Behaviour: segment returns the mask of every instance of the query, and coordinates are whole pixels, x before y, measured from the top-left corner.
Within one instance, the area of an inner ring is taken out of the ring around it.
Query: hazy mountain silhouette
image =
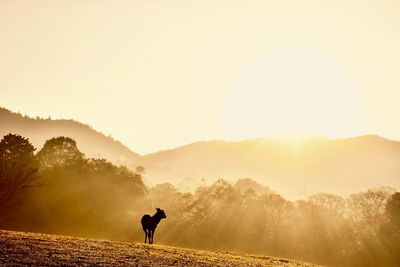
[[[90,126],[71,120],[33,119],[0,107],[0,136],[10,133],[16,133],[29,138],[36,148],[40,149],[47,139],[58,136],[69,136],[76,140],[79,148],[88,157],[103,157],[115,163],[122,163],[133,169],[141,163],[146,169],[144,180],[147,184],[152,185],[159,183],[170,182],[185,190],[192,191],[196,187],[204,183],[202,179],[208,184],[220,178],[228,179],[234,183],[241,178],[251,178],[259,183],[262,187],[251,185],[242,181],[240,187],[250,186],[254,191],[271,189],[288,197],[294,198],[307,196],[314,193],[323,192],[338,194],[348,194],[373,187],[388,186],[400,188],[400,142],[388,140],[379,136],[371,135],[333,140],[325,138],[312,138],[298,145],[294,145],[275,139],[262,138],[235,142],[219,141],[207,141],[197,142],[173,149],[161,151],[143,156],[138,155],[119,142],[94,130]],[[189,186],[193,181],[193,187]]]
[[[316,138],[310,139],[296,146],[278,140],[263,138],[236,142],[214,141],[194,143],[174,149],[162,151],[144,156],[140,162],[145,166],[159,166],[155,168],[148,168],[147,176],[154,181],[167,181],[177,184],[183,177],[206,178],[209,183],[219,178],[224,178],[234,181],[239,178],[250,177],[261,184],[269,187],[289,197],[301,197],[320,192],[326,192],[338,194],[347,194],[372,187],[387,186],[400,187],[400,142],[388,140],[378,136],[368,135],[359,137],[332,140],[324,138]]]
[[[28,137],[34,146],[39,150],[47,139],[59,136],[67,136],[76,140],[79,148],[87,157],[103,157],[115,163],[129,163],[141,157],[129,149],[118,141],[106,136],[100,132],[96,131],[89,126],[73,120],[55,120],[38,118],[34,119],[27,116],[23,116],[18,113],[14,113],[4,108],[0,108],[0,138],[9,133],[13,133]]]

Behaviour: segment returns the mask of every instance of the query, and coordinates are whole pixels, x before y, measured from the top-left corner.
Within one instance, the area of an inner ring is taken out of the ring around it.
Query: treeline
[[[160,207],[165,210],[168,218],[160,224],[155,236],[155,242],[170,245],[206,249],[229,250],[279,256],[335,266],[398,266],[400,259],[400,194],[389,188],[376,189],[354,194],[347,198],[323,193],[314,195],[305,200],[289,201],[274,192],[260,192],[251,188],[254,182],[249,179],[233,185],[221,179],[209,186],[200,186],[194,194],[181,192],[167,182],[148,189],[143,183],[144,168],[139,166],[134,172],[124,167],[118,167],[102,159],[87,159],[78,149],[74,140],[66,137],[49,139],[37,154],[27,139],[14,135],[6,135],[0,143],[0,223],[2,228],[31,231],[115,239],[129,241],[143,241],[144,235],[139,222],[142,215]]]
[[[207,249],[230,250],[286,257],[327,265],[344,266],[398,266],[400,259],[400,193],[391,194],[385,190],[372,190],[351,195],[347,198],[323,193],[314,195],[305,200],[291,202],[276,194],[257,195],[251,190],[242,192],[224,180],[220,180],[210,186],[199,188],[194,195],[176,191],[171,185],[163,184],[150,189],[149,194],[156,203],[161,203],[170,214],[165,223],[168,227],[162,237],[163,243]]]
[[[142,200],[147,193],[147,189],[142,180],[140,167],[137,172],[133,172],[124,167],[118,167],[103,159],[86,158],[78,149],[75,141],[67,137],[57,137],[46,141],[42,149],[34,154],[34,148],[27,139],[17,135],[8,134],[0,142],[0,225],[4,228],[40,232],[119,239],[128,239],[133,237],[128,235],[133,227],[132,216],[134,212],[135,203]]]

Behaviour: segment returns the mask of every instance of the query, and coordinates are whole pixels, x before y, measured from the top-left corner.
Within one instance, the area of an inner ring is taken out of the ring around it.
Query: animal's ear
[[[160,209],[158,208],[155,209],[158,211],[160,211]]]

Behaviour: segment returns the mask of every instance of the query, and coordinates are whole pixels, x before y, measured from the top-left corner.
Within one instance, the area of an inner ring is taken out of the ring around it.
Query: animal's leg
[[[148,236],[147,232],[148,231],[144,229],[145,235],[145,239],[144,243],[146,244],[147,240],[147,234]]]
[[[149,244],[152,244],[151,236],[152,230],[149,230]]]
[[[153,230],[152,233],[152,244],[153,242],[154,234],[155,230]]]
[[[154,230],[150,230],[150,238],[149,236],[150,240],[150,244],[153,244],[153,238]]]

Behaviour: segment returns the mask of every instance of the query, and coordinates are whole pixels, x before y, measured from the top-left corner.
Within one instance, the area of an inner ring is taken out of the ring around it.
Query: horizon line
[[[195,144],[205,142],[218,142],[235,143],[258,140],[259,139],[265,139],[277,141],[281,141],[289,143],[289,139],[296,139],[301,142],[313,139],[323,139],[331,141],[335,141],[339,140],[363,137],[378,137],[387,140],[387,141],[400,142],[400,139],[394,139],[375,133],[366,133],[358,135],[352,135],[336,137],[327,136],[327,135],[314,134],[304,135],[302,134],[284,135],[281,136],[273,135],[258,136],[240,139],[230,138],[225,139],[215,138],[206,139],[200,140],[196,140],[176,146],[172,146],[167,148],[162,148],[157,150],[144,153],[140,153],[133,149],[129,146],[119,140],[114,138],[111,133],[107,134],[94,128],[91,124],[84,122],[79,121],[73,118],[65,119],[67,118],[52,118],[49,114],[49,118],[45,118],[40,116],[36,116],[20,112],[22,111],[13,111],[3,106],[0,106],[0,110],[2,109],[7,111],[13,114],[20,115],[23,117],[27,117],[34,120],[40,120],[63,121],[72,121],[83,125],[88,127],[92,130],[97,132],[103,135],[107,138],[110,138],[115,141],[120,143],[127,148],[132,152],[141,156],[146,156],[162,152],[175,150],[180,148],[189,146]]]

